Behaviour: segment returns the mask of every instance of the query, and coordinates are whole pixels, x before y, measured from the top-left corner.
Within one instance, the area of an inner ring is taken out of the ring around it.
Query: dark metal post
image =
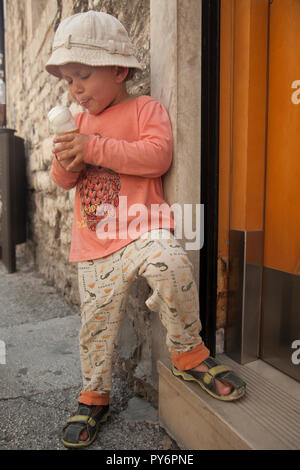
[[[202,336],[212,355],[215,356],[216,344],[215,335],[216,331],[217,285],[218,239],[218,212],[219,180],[219,61],[220,39],[220,0],[202,0],[202,114],[201,119],[202,123],[201,130],[201,202],[204,206],[204,217],[205,221],[204,232],[204,244],[200,254],[200,315],[203,329]]]

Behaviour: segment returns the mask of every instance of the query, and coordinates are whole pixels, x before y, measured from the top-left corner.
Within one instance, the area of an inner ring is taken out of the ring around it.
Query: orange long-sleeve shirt
[[[81,133],[89,135],[85,157],[86,169],[79,173],[71,173],[64,169],[54,157],[51,170],[51,177],[56,184],[66,190],[76,187],[70,256],[69,261],[74,262],[102,258],[118,250],[149,230],[162,227],[174,230],[175,222],[169,206],[164,200],[161,177],[170,167],[172,159],[172,130],[167,112],[161,104],[149,96],[141,96],[130,101],[121,103],[108,108],[96,116],[83,112],[75,116]]]

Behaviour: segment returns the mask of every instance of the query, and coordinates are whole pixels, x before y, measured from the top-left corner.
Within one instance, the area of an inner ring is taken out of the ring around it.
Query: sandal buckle
[[[90,417],[87,422],[91,427],[95,427],[96,425],[96,424],[95,420],[91,417]]]

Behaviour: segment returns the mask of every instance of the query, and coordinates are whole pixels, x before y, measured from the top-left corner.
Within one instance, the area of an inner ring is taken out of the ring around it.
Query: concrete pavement
[[[78,308],[69,304],[54,287],[49,284],[32,266],[25,263],[21,249],[17,251],[17,272],[9,275],[0,260],[0,343],[2,350],[0,357],[0,449],[56,450],[65,449],[60,441],[61,430],[67,418],[76,411],[76,400],[81,388],[78,336],[80,325],[80,314]],[[125,383],[114,375],[111,405],[111,418],[102,428],[95,443],[87,449],[120,450],[177,450],[177,446],[159,425],[157,411],[146,401],[134,396]]]

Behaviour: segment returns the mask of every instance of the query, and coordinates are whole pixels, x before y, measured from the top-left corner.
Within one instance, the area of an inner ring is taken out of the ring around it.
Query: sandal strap
[[[225,366],[220,365],[218,366],[213,367],[206,372],[204,372],[204,376],[203,378],[204,382],[208,384],[209,383],[214,379],[220,376],[222,376],[223,378],[224,372],[229,372],[230,370],[229,368]]]
[[[84,404],[80,403],[78,403],[78,406],[77,415],[90,415],[92,411],[92,407],[89,405]]]
[[[96,423],[94,419],[93,418],[86,415],[77,415],[73,416],[67,420],[67,423],[76,423],[87,424],[91,426],[91,427],[95,427],[96,425]]]
[[[205,364],[208,368],[209,369],[210,369],[216,366],[221,365],[212,357],[210,356],[206,358],[202,363]]]
[[[216,391],[216,387],[215,380],[218,379],[230,383],[235,389],[239,389],[245,387],[246,383],[234,372],[231,369],[224,365],[219,364],[215,359],[209,356],[203,363],[208,367],[208,371],[205,372],[189,370],[186,372],[198,379],[203,380],[204,382],[211,390]]]
[[[79,440],[80,435],[84,428],[82,425],[73,423],[72,425],[68,425],[64,430],[64,439],[68,442],[74,444],[75,444],[80,441]]]
[[[222,373],[227,372],[231,371],[230,370],[227,366],[221,365],[216,365],[208,370],[207,372],[210,376],[215,377],[216,377]]]
[[[222,380],[227,382],[231,384],[234,388],[239,389],[245,387],[246,387],[246,382],[234,372],[231,370],[230,370],[222,375]]]

